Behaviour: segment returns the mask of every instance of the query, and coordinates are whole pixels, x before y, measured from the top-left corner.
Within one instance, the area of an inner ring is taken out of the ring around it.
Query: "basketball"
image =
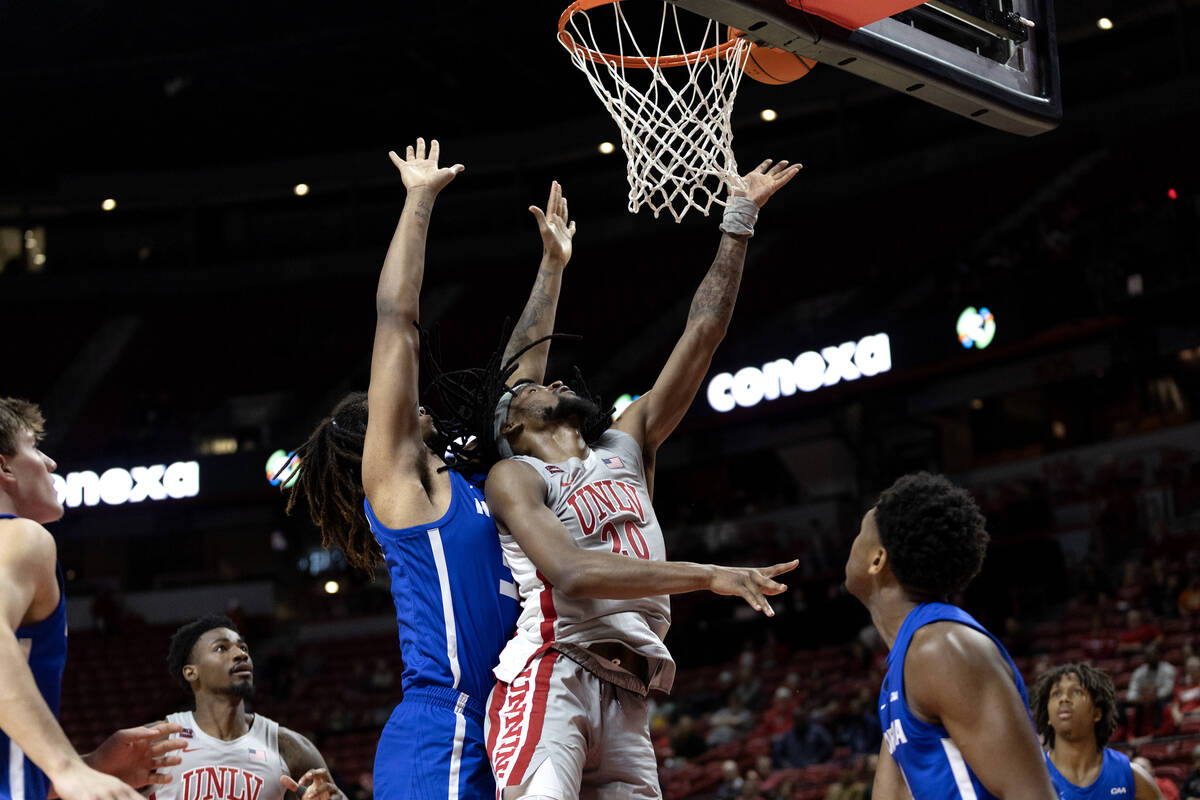
[[[745,75],[761,83],[775,85],[787,84],[806,76],[817,62],[784,50],[751,43],[751,47],[742,71]]]

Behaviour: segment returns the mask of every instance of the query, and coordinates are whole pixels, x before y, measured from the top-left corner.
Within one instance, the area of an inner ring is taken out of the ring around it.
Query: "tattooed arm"
[[[623,413],[615,427],[635,437],[641,446],[645,457],[648,481],[652,481],[653,458],[657,449],[678,424],[691,404],[710,365],[713,354],[726,333],[740,284],[749,237],[723,233],[715,258],[707,274],[694,295],[685,329],[651,390],[644,394]],[[785,160],[772,167],[768,159],[744,177],[746,189],[730,191],[731,196],[746,196],[761,208],[774,193],[794,177],[800,165],[789,167]]]
[[[531,343],[553,332],[563,270],[571,257],[575,223],[569,220],[567,202],[556,180],[552,184],[545,212],[533,205],[529,208],[537,221],[543,244],[543,252],[535,282],[524,310],[513,330],[503,356],[503,364]],[[516,371],[509,380],[509,386],[520,380],[531,380],[538,384],[543,382],[550,344],[548,340],[522,354]]]

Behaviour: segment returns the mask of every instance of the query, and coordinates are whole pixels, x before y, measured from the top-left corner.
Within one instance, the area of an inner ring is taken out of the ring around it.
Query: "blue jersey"
[[[48,617],[40,622],[18,628],[15,634],[22,651],[26,656],[36,684],[44,700],[55,716],[59,715],[62,678],[67,656],[67,637],[66,604],[61,570],[57,568],[60,599],[56,608]],[[0,730],[0,800],[46,800],[49,782],[45,774],[28,759],[16,744]],[[14,515],[0,514],[0,519],[12,519]]]
[[[441,519],[425,525],[396,530],[385,527],[375,516],[368,502],[364,505],[371,529],[382,548],[391,580],[391,592],[395,603],[403,662],[402,687],[406,693],[413,687],[432,686],[456,689],[484,703],[495,682],[492,671],[513,631],[520,608],[512,575],[503,561],[497,530],[480,490],[451,469],[451,503]]]
[[[944,727],[924,721],[913,714],[906,702],[903,677],[906,654],[913,635],[923,626],[940,621],[951,621],[968,626],[990,637],[1012,672],[1016,687],[1027,708],[1028,700],[1025,686],[1018,670],[1002,644],[971,616],[958,607],[942,603],[924,603],[917,606],[906,616],[888,656],[888,667],[880,695],[880,720],[887,748],[903,775],[914,800],[982,800],[995,797],[986,790],[968,766]]]
[[[1068,781],[1057,769],[1046,753],[1046,760],[1051,780],[1060,800],[1113,800],[1118,797],[1133,800],[1135,793],[1135,785],[1130,759],[1125,754],[1107,748],[1103,750],[1102,766],[1096,779],[1088,787],[1080,787]]]

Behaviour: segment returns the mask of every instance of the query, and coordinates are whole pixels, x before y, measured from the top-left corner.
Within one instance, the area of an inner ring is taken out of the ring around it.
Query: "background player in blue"
[[[966,612],[945,602],[969,583],[982,566],[988,539],[981,512],[968,494],[940,476],[921,472],[898,479],[864,517],[846,565],[846,588],[866,605],[876,629],[891,649],[879,703],[884,739],[874,783],[872,800],[912,797],[916,800],[1004,798],[1051,800],[1055,797],[1027,708],[1023,681],[1003,646]]]
[[[23,400],[0,397],[0,766],[0,800],[45,800],[51,786],[64,800],[141,800],[132,788],[169,782],[168,776],[150,774],[155,767],[179,763],[178,757],[165,755],[183,744],[153,741],[180,727],[167,725],[118,731],[94,752],[81,757],[71,745],[57,721],[63,671],[67,654],[65,599],[55,541],[43,525],[60,519],[63,513],[51,479],[57,464],[38,448],[45,421],[36,405]]]
[[[491,671],[511,633],[519,611],[516,588],[502,558],[497,532],[480,489],[443,463],[444,444],[430,415],[418,405],[418,300],[423,277],[426,237],[435,197],[464,167],[439,167],[439,142],[419,140],[403,157],[390,153],[407,190],[406,202],[382,270],[376,295],[377,321],[368,394],[346,397],[300,449],[300,474],[288,508],[303,494],[328,546],[340,546],[351,564],[370,570],[384,561],[390,574],[400,633],[404,697],[385,727],[376,754],[374,784],[375,798],[490,798],[496,792],[482,737],[484,704],[494,682]],[[534,287],[505,351],[506,361],[552,331],[563,270],[570,257],[574,231],[560,187],[554,183],[545,211],[531,207],[541,232],[543,253]],[[549,348],[549,341],[525,351],[520,357],[519,376],[541,381]]]
[[[1127,755],[1105,747],[1117,725],[1118,705],[1113,681],[1105,672],[1084,663],[1063,665],[1050,670],[1038,678],[1031,693],[1031,702],[1036,729],[1048,749],[1045,756],[1051,778],[1060,800],[1111,800],[1118,797],[1136,800],[1161,800],[1162,796],[1153,778],[1139,766],[1132,764]]]

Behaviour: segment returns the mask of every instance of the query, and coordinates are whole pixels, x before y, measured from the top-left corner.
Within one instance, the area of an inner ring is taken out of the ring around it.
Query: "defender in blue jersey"
[[[1038,678],[1031,697],[1035,726],[1047,748],[1045,759],[1059,800],[1162,800],[1162,796],[1152,776],[1125,755],[1106,746],[1117,726],[1119,705],[1111,678],[1104,671],[1083,663],[1062,665],[1048,671]]]
[[[890,648],[887,671],[878,704],[884,736],[872,794],[873,800],[946,800],[982,800],[986,798],[1053,800],[1055,796],[1028,711],[1023,681],[1003,646],[972,617],[945,601],[968,584],[982,566],[988,539],[982,514],[969,495],[942,477],[921,472],[898,479],[864,517],[846,565],[846,588],[865,604],[878,631]]]
[[[170,781],[167,776],[150,775],[155,767],[178,763],[178,757],[164,755],[182,744],[155,741],[179,726],[119,730],[94,753],[81,757],[68,741],[57,720],[67,649],[66,603],[55,541],[43,525],[58,520],[64,514],[51,479],[57,464],[37,447],[45,424],[37,405],[14,398],[0,398],[0,800],[45,800],[51,787],[65,800],[140,800],[140,795],[131,788]]]
[[[382,732],[375,760],[374,791],[377,800],[495,797],[495,788],[483,741],[484,704],[494,683],[491,671],[514,628],[519,610],[516,588],[502,558],[498,534],[479,486],[444,463],[445,441],[427,410],[418,406],[418,299],[423,278],[426,236],[434,199],[464,167],[438,167],[439,144],[418,139],[403,158],[390,154],[407,190],[406,202],[381,273],[376,296],[377,321],[368,393],[347,396],[298,451],[299,475],[287,509],[303,495],[328,547],[340,547],[352,565],[372,571],[382,562],[389,573],[399,630],[404,696]],[[550,342],[535,343],[552,333],[563,268],[570,257],[574,226],[558,183],[553,183],[546,209],[531,208],[540,229],[544,253],[533,289],[503,356],[518,359],[517,379],[542,381]]]

